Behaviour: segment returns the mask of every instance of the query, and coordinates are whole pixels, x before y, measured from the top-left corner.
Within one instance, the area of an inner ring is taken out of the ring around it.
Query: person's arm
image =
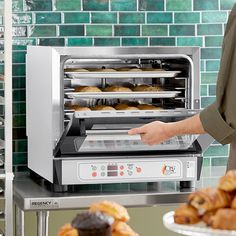
[[[178,135],[191,134],[201,134],[206,133],[203,127],[200,119],[199,114],[181,121],[175,122],[166,123],[158,121],[152,122],[150,123],[137,128],[131,129],[128,133],[131,135],[140,134],[142,140],[145,144],[152,145],[158,144],[170,138]]]

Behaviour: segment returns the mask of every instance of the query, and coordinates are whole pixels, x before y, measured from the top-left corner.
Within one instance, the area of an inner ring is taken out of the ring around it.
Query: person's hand
[[[158,121],[156,121],[144,125],[140,127],[131,129],[128,133],[129,135],[133,135],[140,134],[142,142],[149,145],[155,145],[160,143],[174,136],[174,135],[171,134],[171,129],[169,129],[169,124],[167,123],[162,122]]]

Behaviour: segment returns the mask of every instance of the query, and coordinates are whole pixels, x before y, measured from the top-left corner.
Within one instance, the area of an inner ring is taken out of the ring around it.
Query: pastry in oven
[[[195,192],[190,194],[188,198],[189,204],[197,209],[201,215],[205,213],[207,211],[211,211],[216,209],[230,206],[232,199],[232,194],[216,188],[212,188],[208,187],[209,188],[204,188]]]
[[[157,86],[153,86],[145,84],[141,84],[143,85],[138,85],[133,88],[133,91],[136,92],[149,92],[160,91],[162,90],[161,87]]]
[[[187,204],[184,204],[175,210],[174,217],[174,222],[180,224],[194,224],[199,222],[200,221],[200,217],[199,217],[197,209]]]
[[[143,71],[141,69],[137,68],[132,68],[128,70],[130,71],[128,72],[138,72]]]
[[[72,109],[76,111],[91,111],[91,109],[89,107],[77,105],[65,105],[65,108],[68,109]]]
[[[115,106],[115,109],[118,110],[140,110],[138,108],[134,106],[130,106],[126,104],[119,104]]]
[[[101,105],[97,105],[93,107],[91,107],[91,110],[114,110],[116,109],[111,106]]]
[[[211,227],[215,229],[226,230],[236,230],[236,209],[224,208],[220,208],[222,209],[218,209],[215,215],[211,217],[210,224]]]
[[[120,221],[115,221],[117,222],[113,223],[112,228],[112,236],[138,236],[138,234],[134,232],[132,228],[124,222]]]
[[[157,107],[151,104],[139,104],[138,106],[137,104],[137,108],[141,110],[161,110],[162,108],[161,107]]]
[[[133,91],[129,88],[121,86],[110,86],[106,87],[103,91],[106,92],[131,92]]]
[[[220,178],[218,186],[219,188],[225,191],[232,191],[236,190],[236,170],[231,170],[227,172],[226,175]]]
[[[102,67],[101,69],[97,69],[94,71],[101,72],[116,72],[116,70],[112,68],[105,68],[103,69]]]
[[[75,87],[75,92],[102,92],[98,87],[94,86],[77,86],[79,87]]]
[[[95,203],[91,205],[89,210],[92,212],[94,212],[99,211],[104,213],[108,215],[113,217],[116,221],[120,221],[127,222],[130,218],[128,213],[126,209],[122,206],[114,202],[110,201],[101,201],[103,202]]]
[[[83,68],[67,68],[63,70],[66,72],[88,72],[88,70]]]

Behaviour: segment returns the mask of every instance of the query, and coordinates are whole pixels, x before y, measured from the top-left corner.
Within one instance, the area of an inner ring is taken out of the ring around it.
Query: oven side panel
[[[26,97],[27,105],[26,109],[27,119],[28,153],[28,167],[35,172],[46,179],[51,182],[53,181],[53,150],[55,143],[55,129],[53,132],[53,127],[59,127],[60,120],[59,115],[60,106],[58,97],[60,93],[60,57],[53,48],[47,47],[28,47],[27,53],[26,76]]]

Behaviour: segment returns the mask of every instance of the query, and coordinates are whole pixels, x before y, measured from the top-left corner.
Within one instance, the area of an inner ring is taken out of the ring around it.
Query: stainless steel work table
[[[143,190],[139,190],[131,187],[128,191],[120,192],[108,192],[101,189],[99,191],[95,191],[75,193],[54,193],[49,190],[44,181],[40,180],[36,181],[33,180],[27,175],[16,176],[14,182],[14,199],[16,206],[16,236],[24,236],[24,211],[35,211],[37,215],[37,236],[48,236],[48,223],[49,211],[58,210],[79,209],[86,208],[93,202],[104,200],[113,200],[127,207],[150,206],[161,204],[167,204],[180,203],[185,201],[189,192],[193,191],[193,189],[184,189],[180,190],[175,183],[171,182],[163,183],[146,184],[147,188]]]

